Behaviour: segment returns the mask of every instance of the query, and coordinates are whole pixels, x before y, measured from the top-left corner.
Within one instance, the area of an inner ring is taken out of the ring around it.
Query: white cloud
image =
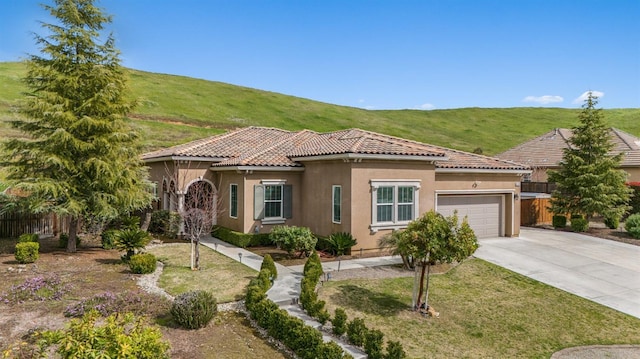
[[[604,93],[600,91],[586,91],[577,98],[571,103],[576,104],[580,104],[584,102],[587,98],[588,97],[588,93],[591,92],[594,97],[602,98],[604,95]]]
[[[522,101],[525,102],[532,102],[544,105],[552,103],[559,103],[564,101],[563,97],[555,95],[545,95],[541,96],[529,96],[525,97]]]
[[[420,110],[430,110],[435,109],[435,105],[429,103],[425,103],[416,107],[415,108],[415,109]]]

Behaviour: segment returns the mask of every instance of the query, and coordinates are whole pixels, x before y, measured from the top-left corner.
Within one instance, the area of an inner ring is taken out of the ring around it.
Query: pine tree
[[[30,55],[26,62],[27,73],[24,79],[29,91],[21,107],[21,117],[11,122],[12,126],[22,131],[27,138],[15,139],[4,144],[8,155],[3,164],[8,170],[10,179],[33,198],[37,199],[34,210],[55,212],[70,217],[69,239],[67,251],[74,252],[79,219],[85,217],[107,220],[149,205],[151,200],[150,183],[147,179],[147,173],[139,158],[140,148],[137,134],[128,124],[125,117],[132,109],[133,103],[126,98],[126,76],[111,34],[101,37],[104,25],[111,22],[111,17],[106,15],[89,0],[55,0],[54,6],[42,5],[57,21],[53,23],[44,23],[43,28],[50,34],[44,37],[35,34],[36,43],[40,46],[41,55]]]
[[[560,163],[560,169],[556,171],[549,171],[549,181],[557,183],[557,187],[552,195],[551,202],[552,213],[560,214],[582,215],[588,219],[597,214],[602,215],[606,218],[620,218],[627,209],[630,192],[625,184],[626,178],[626,173],[619,169],[624,153],[612,154],[614,145],[611,139],[609,130],[604,123],[602,110],[594,108],[598,102],[596,97],[590,91],[578,117],[581,124],[572,129],[574,134],[569,141],[569,147],[564,150],[563,158]]]

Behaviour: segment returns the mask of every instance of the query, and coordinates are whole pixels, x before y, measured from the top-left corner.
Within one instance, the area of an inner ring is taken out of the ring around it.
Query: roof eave
[[[304,171],[304,167],[298,166],[211,166],[209,170],[216,171],[259,171],[282,172],[300,172]]]
[[[474,168],[436,168],[435,171],[437,173],[476,173],[499,174],[512,174],[521,175],[533,173],[531,170],[521,169],[496,169]]]
[[[319,155],[311,156],[291,157],[290,159],[297,162],[311,161],[334,160],[368,159],[381,160],[400,160],[423,161],[427,162],[442,161],[447,161],[450,159],[445,156],[429,156],[407,155],[381,154],[370,154],[348,153],[339,153],[341,154]]]
[[[174,156],[173,155],[169,156],[154,157],[146,159],[144,158],[141,160],[146,163],[160,162],[169,161],[192,161],[215,162],[219,162],[227,159],[228,158],[219,157],[197,156]]]

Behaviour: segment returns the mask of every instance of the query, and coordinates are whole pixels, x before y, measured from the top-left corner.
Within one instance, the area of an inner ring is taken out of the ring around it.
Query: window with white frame
[[[254,186],[254,219],[270,224],[284,223],[285,219],[292,219],[292,186],[287,184],[282,180],[263,180],[261,184]]]
[[[264,218],[282,218],[283,200],[282,202],[283,196],[283,185],[265,185],[264,188]]]
[[[373,232],[379,229],[397,229],[405,227],[409,222],[417,218],[419,211],[418,193],[420,188],[420,180],[371,180],[372,192],[372,221],[371,228]]]
[[[230,184],[230,217],[235,218],[239,217],[238,216],[238,185],[236,184]]]
[[[341,223],[341,186],[339,185],[333,185],[332,188],[332,222],[337,224]]]

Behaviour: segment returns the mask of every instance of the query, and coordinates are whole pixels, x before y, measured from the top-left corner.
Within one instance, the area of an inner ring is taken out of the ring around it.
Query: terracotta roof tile
[[[569,140],[572,135],[572,130],[559,128],[551,131],[521,144],[495,156],[498,158],[524,164],[534,167],[551,167],[558,166],[563,156],[563,150],[569,146]],[[622,163],[622,167],[640,167],[640,139],[636,137],[618,129],[610,128],[611,139],[614,144],[614,148],[613,153],[625,153]]]
[[[224,134],[203,139],[145,154],[143,160],[149,160],[173,156],[186,157],[210,157],[215,167],[232,166],[254,166],[301,167],[302,163],[292,160],[292,158],[301,159],[305,157],[345,154],[391,155],[425,157],[435,158],[437,168],[460,169],[525,170],[529,168],[516,163],[431,145],[409,140],[358,129],[351,129],[326,133],[319,133],[307,130],[292,132],[273,128],[249,127]]]

